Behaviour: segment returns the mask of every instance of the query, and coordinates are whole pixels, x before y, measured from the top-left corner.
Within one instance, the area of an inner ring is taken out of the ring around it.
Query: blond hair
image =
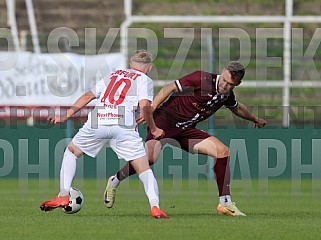
[[[138,50],[134,52],[130,59],[130,63],[149,64],[151,64],[153,60],[152,58],[152,54],[145,50]]]

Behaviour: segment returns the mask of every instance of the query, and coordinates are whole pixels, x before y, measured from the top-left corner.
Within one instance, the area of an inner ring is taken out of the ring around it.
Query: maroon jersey
[[[175,83],[179,91],[175,93],[158,109],[157,113],[163,115],[167,115],[167,119],[171,125],[182,128],[191,127],[195,127],[197,123],[206,119],[209,117],[224,105],[229,108],[235,108],[238,104],[232,90],[229,95],[219,94],[217,90],[218,79],[219,75],[202,71],[196,71],[175,81]]]

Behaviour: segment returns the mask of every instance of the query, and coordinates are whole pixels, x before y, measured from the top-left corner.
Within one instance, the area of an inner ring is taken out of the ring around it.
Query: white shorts
[[[74,137],[72,141],[76,146],[86,154],[92,157],[96,157],[99,152],[105,144],[109,145],[117,155],[119,159],[123,159],[129,161],[137,159],[142,157],[146,155],[146,152],[143,143],[142,139],[137,131],[131,127],[132,128],[127,128],[123,126],[113,125],[98,125],[97,128],[91,128],[87,121],[82,128],[78,132]]]

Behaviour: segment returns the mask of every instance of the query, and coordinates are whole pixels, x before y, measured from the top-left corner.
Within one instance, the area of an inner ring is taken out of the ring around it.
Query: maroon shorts
[[[161,115],[154,115],[154,120],[157,127],[163,129],[165,136],[160,140],[162,147],[167,143],[172,145],[183,149],[191,153],[194,153],[193,149],[196,144],[207,138],[211,137],[211,135],[201,130],[191,127],[183,129],[181,128],[175,127],[172,123],[168,121],[168,117]],[[149,130],[146,138],[146,142],[153,139],[153,136]]]

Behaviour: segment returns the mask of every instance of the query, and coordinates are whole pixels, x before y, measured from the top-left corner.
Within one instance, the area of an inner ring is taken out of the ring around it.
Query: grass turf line
[[[233,201],[237,201],[237,206],[249,216],[238,218],[217,215],[215,208],[217,204],[216,190],[211,182],[204,180],[183,180],[180,186],[175,185],[176,181],[166,180],[160,180],[161,208],[167,211],[170,219],[155,220],[151,217],[148,202],[141,185],[136,178],[123,183],[118,191],[115,205],[113,209],[107,209],[102,202],[102,194],[104,187],[104,181],[89,179],[74,182],[74,186],[80,188],[84,195],[85,201],[83,208],[79,213],[72,215],[65,214],[59,209],[49,212],[41,212],[38,205],[43,201],[57,194],[57,181],[48,180],[49,188],[40,187],[39,180],[28,180],[27,186],[23,180],[9,179],[1,179],[0,183],[1,195],[1,206],[0,231],[3,239],[62,239],[68,237],[68,239],[160,239],[226,239],[297,239],[319,239],[318,229],[321,210],[319,206],[320,198],[320,193],[312,189],[311,180],[302,180],[299,184],[301,188],[299,195],[291,190],[294,181],[286,180],[275,180],[269,181],[268,191],[262,192],[258,181],[251,181],[252,188],[245,190],[240,188],[242,181],[236,181],[238,188],[232,189]],[[320,180],[315,180],[320,187]]]

